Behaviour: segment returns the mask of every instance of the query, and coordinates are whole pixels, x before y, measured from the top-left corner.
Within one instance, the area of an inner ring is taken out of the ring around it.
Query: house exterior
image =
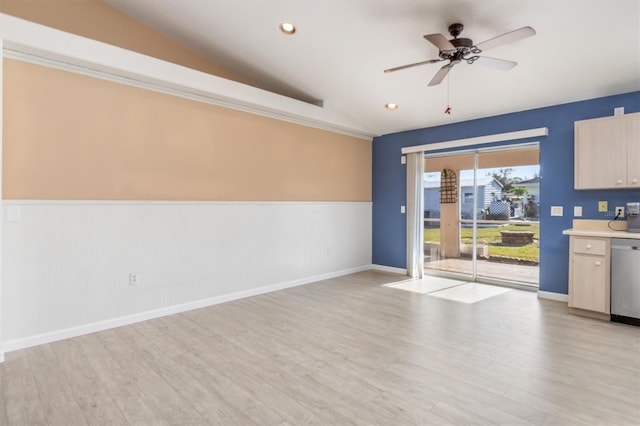
[[[482,210],[487,209],[493,201],[500,199],[503,192],[503,188],[500,182],[491,176],[477,177],[477,183],[478,187],[477,192],[478,196],[477,201],[477,218],[482,218]],[[440,179],[425,178],[424,183],[424,203],[425,217],[430,217],[435,218],[439,217],[440,207]],[[460,204],[461,218],[466,219],[471,219],[473,210],[473,179],[460,179]]]
[[[523,187],[528,190],[528,194],[526,194],[522,201],[522,205],[524,206],[525,212],[524,212],[526,217],[535,218],[539,217],[540,201],[540,183],[541,179],[540,176],[536,176],[535,178],[519,182],[514,186],[519,187]]]
[[[538,176],[535,178],[519,182],[513,186],[518,187],[522,187],[526,188],[529,192],[527,196],[526,195],[527,201],[532,198],[536,203],[540,203],[540,184],[541,178]]]

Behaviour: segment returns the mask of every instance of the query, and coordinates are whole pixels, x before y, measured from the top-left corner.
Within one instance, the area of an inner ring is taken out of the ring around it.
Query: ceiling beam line
[[[327,109],[291,98],[145,55],[0,13],[0,38],[3,42],[2,55],[6,57],[129,85],[254,114],[368,140],[372,139],[376,134]]]

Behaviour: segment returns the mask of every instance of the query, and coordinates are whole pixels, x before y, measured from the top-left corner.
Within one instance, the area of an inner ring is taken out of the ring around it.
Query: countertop
[[[562,231],[563,235],[610,238],[640,239],[640,233],[627,232],[626,229],[626,221],[616,221],[611,224],[612,227],[625,229],[626,230],[613,230],[609,228],[610,220],[593,220],[573,219],[573,228]]]
[[[623,231],[603,230],[596,230],[578,229],[572,228],[563,231],[562,233],[565,235],[576,236],[599,237],[604,238],[617,238],[636,239],[640,239],[640,233],[635,233]]]

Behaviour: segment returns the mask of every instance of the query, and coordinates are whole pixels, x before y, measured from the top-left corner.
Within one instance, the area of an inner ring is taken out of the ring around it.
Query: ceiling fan
[[[513,42],[535,35],[535,30],[528,26],[523,27],[503,34],[477,44],[468,38],[458,38],[464,27],[462,23],[452,23],[448,28],[449,33],[453,38],[449,41],[443,34],[434,34],[424,35],[425,39],[435,45],[439,50],[439,58],[391,68],[384,70],[385,74],[413,67],[445,61],[450,61],[440,68],[428,85],[433,86],[442,82],[454,65],[465,61],[470,64],[477,63],[481,65],[500,70],[508,70],[516,66],[517,62],[502,59],[480,56],[479,54],[489,49]]]

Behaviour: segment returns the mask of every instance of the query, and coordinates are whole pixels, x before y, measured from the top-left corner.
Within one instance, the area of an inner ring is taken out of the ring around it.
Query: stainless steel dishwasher
[[[640,240],[636,239],[625,239],[613,238],[611,244],[611,320],[614,321],[640,326]]]

